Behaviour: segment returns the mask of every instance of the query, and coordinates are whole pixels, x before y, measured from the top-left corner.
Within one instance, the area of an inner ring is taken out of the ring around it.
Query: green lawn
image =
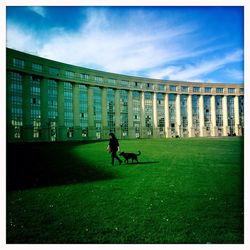
[[[7,145],[7,243],[240,243],[244,243],[243,186],[243,139],[236,137],[210,138],[139,140],[120,140],[121,150],[133,152],[141,151],[140,164],[126,164],[111,166],[110,156],[106,151],[107,142],[75,143],[51,143]]]

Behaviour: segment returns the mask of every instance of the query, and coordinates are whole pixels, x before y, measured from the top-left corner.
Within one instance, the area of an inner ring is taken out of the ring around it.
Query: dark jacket
[[[119,144],[118,140],[115,138],[113,138],[109,140],[109,145],[111,153],[112,152],[114,152],[118,150]]]

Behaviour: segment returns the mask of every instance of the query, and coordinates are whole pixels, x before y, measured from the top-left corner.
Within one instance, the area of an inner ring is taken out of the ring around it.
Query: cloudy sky
[[[209,82],[236,83],[243,83],[243,42],[244,38],[243,13],[243,7],[7,7],[7,47],[27,52],[55,60],[90,68],[124,74],[162,79]]]

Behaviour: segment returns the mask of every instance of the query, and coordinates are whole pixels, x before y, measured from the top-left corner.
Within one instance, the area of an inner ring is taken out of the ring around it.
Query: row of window
[[[181,92],[187,92],[192,91],[195,93],[200,93],[201,91],[201,87],[195,87],[181,86],[180,88]],[[13,58],[13,66],[21,68],[24,68],[24,60]],[[32,70],[39,72],[43,72],[43,65],[36,63],[32,63]],[[59,76],[60,71],[59,68],[49,67],[49,73],[50,75]],[[66,70],[64,73],[65,77],[72,79],[75,78],[75,72]],[[104,78],[100,76],[95,76],[93,80],[97,83],[104,83]],[[107,78],[107,83],[114,86],[118,83],[116,79],[109,78],[108,80]],[[79,75],[81,80],[89,80],[89,74],[85,74],[81,73]],[[173,92],[177,92],[177,90],[178,90],[176,85],[169,85],[169,91]],[[129,81],[125,80],[123,80],[119,83],[124,87],[129,87]],[[132,87],[136,88],[140,88],[142,87],[142,83],[137,82],[133,82]],[[156,89],[164,91],[166,85],[162,84],[158,84]],[[153,89],[154,84],[150,83],[146,83],[145,86],[146,89]],[[231,94],[235,94],[236,90],[235,88],[227,88],[228,93]],[[219,87],[215,89],[217,94],[218,93],[224,93],[224,88],[220,87]],[[210,93],[212,92],[212,88],[210,87],[205,87],[204,90],[205,93]],[[240,87],[240,93],[244,93],[244,89]]]

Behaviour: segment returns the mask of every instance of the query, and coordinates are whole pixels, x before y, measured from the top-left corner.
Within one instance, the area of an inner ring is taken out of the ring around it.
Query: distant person
[[[115,133],[111,133],[109,134],[110,138],[109,143],[107,150],[111,153],[112,163],[112,165],[114,165],[114,161],[115,157],[119,162],[119,165],[121,165],[122,161],[117,155],[117,151],[119,151],[119,143],[117,139],[114,134]]]

